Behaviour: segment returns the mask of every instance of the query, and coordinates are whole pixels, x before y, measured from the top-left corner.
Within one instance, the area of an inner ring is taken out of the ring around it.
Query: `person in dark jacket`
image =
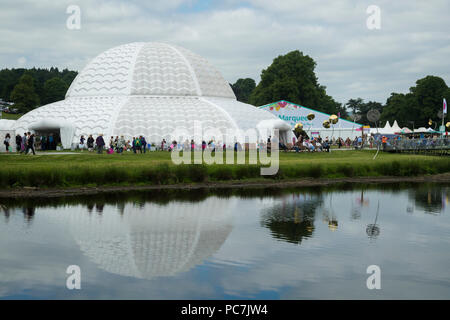
[[[20,134],[17,134],[15,140],[16,138],[16,151],[18,152],[22,151],[21,150],[22,136],[21,138]]]
[[[10,140],[11,138],[9,133],[7,133],[4,140],[4,144],[6,149],[7,154],[9,152]]]
[[[140,135],[140,140],[142,148],[144,154],[146,153],[147,143],[145,137],[141,136]]]
[[[104,146],[105,146],[105,142],[104,141],[103,136],[101,133],[96,139],[97,152],[98,154],[102,154]]]
[[[92,135],[89,135],[88,139],[87,140],[87,145],[88,151],[91,151],[92,153],[94,146],[94,137],[93,139]]]
[[[44,135],[42,135],[41,138],[41,150],[44,151],[47,149],[47,137]]]
[[[29,150],[31,149],[31,150],[34,156],[35,155],[34,144],[35,139],[35,135],[28,132],[27,146],[26,149],[25,154],[28,154]]]

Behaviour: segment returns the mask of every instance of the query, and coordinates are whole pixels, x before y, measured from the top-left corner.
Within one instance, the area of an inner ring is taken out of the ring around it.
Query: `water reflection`
[[[163,276],[173,276],[181,272],[187,271],[196,265],[200,264],[218,250],[226,240],[232,228],[230,214],[234,201],[229,201],[227,206],[220,205],[214,198],[210,198],[195,205],[189,205],[175,202],[164,206],[139,203],[122,204],[118,209],[113,211],[109,207],[107,213],[103,214],[104,205],[96,205],[96,212],[102,216],[92,217],[87,214],[74,211],[64,215],[60,222],[65,225],[70,225],[71,232],[82,252],[102,269],[108,272],[119,275],[145,279]]]
[[[366,232],[369,238],[371,239],[375,239],[379,236],[380,232],[380,227],[377,223],[379,212],[380,204],[378,200],[378,202],[377,209],[374,223],[367,225]]]
[[[418,188],[410,190],[410,198],[414,200],[414,205],[423,210],[427,213],[432,214],[440,214],[445,208],[448,204],[448,188],[444,188],[440,186],[434,185],[425,185]],[[413,212],[414,210],[412,206],[407,207],[408,212]]]
[[[270,229],[273,237],[293,243],[300,244],[304,238],[308,238],[312,236],[315,228],[314,223],[317,208],[321,206],[323,201],[323,197],[322,194],[296,194],[291,197],[284,197],[281,203],[279,203],[263,211],[262,216],[262,225]]]
[[[35,213],[35,208],[33,207],[25,207],[27,208],[23,208],[22,210],[25,220],[27,223],[31,223],[34,217]]]
[[[74,298],[73,293],[65,289],[65,270],[69,264],[79,264],[86,279],[81,293],[84,298],[214,299],[243,298],[269,299],[334,298],[429,298],[450,297],[449,265],[450,217],[446,203],[447,187],[438,185],[401,188],[397,185],[366,186],[350,187],[279,190],[275,189],[247,190],[191,191],[184,193],[135,192],[56,199],[0,199],[0,297]],[[377,293],[366,289],[366,267],[372,264],[380,265],[386,272],[383,290]],[[414,207],[414,215],[404,211],[409,206]],[[438,217],[428,214],[430,210],[440,212]]]
[[[356,205],[352,205],[354,204],[352,203],[351,215],[351,219],[353,220],[357,220],[361,219],[361,214],[364,209],[368,207],[370,203],[369,199],[365,195],[366,190],[365,189],[361,189],[359,197],[356,198]]]

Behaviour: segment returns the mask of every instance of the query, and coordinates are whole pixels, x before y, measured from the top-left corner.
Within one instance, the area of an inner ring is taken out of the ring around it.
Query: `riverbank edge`
[[[74,196],[89,195],[104,193],[109,193],[133,191],[170,190],[183,190],[208,189],[226,189],[228,188],[237,189],[278,188],[303,187],[322,187],[340,184],[368,184],[405,183],[422,183],[420,182],[450,183],[450,173],[445,173],[441,174],[408,177],[389,176],[367,177],[326,178],[313,178],[289,179],[274,181],[238,181],[216,182],[191,183],[187,184],[151,185],[111,186],[63,188],[45,188],[29,187],[0,190],[0,198],[48,198]]]

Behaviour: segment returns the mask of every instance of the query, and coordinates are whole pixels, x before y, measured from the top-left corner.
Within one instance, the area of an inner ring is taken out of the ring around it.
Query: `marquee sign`
[[[272,113],[281,119],[287,122],[294,128],[297,123],[300,122],[303,124],[305,129],[314,128],[314,129],[321,128],[324,121],[329,119],[330,115],[325,113],[286,101],[283,100],[266,105],[259,107],[262,109]],[[346,120],[340,118],[339,121],[335,126],[335,128],[350,129],[356,129],[361,127],[361,124]],[[308,120],[307,115],[313,113],[316,117],[312,120]]]

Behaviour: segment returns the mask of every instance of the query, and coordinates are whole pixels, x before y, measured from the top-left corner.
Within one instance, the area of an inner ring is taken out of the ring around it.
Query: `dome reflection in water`
[[[71,233],[82,251],[87,256],[103,270],[119,275],[147,279],[160,276],[171,276],[187,271],[215,253],[225,241],[232,228],[230,210],[235,201],[230,201],[228,206],[223,206],[213,198],[209,198],[204,201],[195,205],[187,203],[172,202],[164,206],[154,205],[138,205],[130,203],[123,204],[120,211],[111,211],[98,215],[75,212],[64,214],[60,222],[70,226]]]

